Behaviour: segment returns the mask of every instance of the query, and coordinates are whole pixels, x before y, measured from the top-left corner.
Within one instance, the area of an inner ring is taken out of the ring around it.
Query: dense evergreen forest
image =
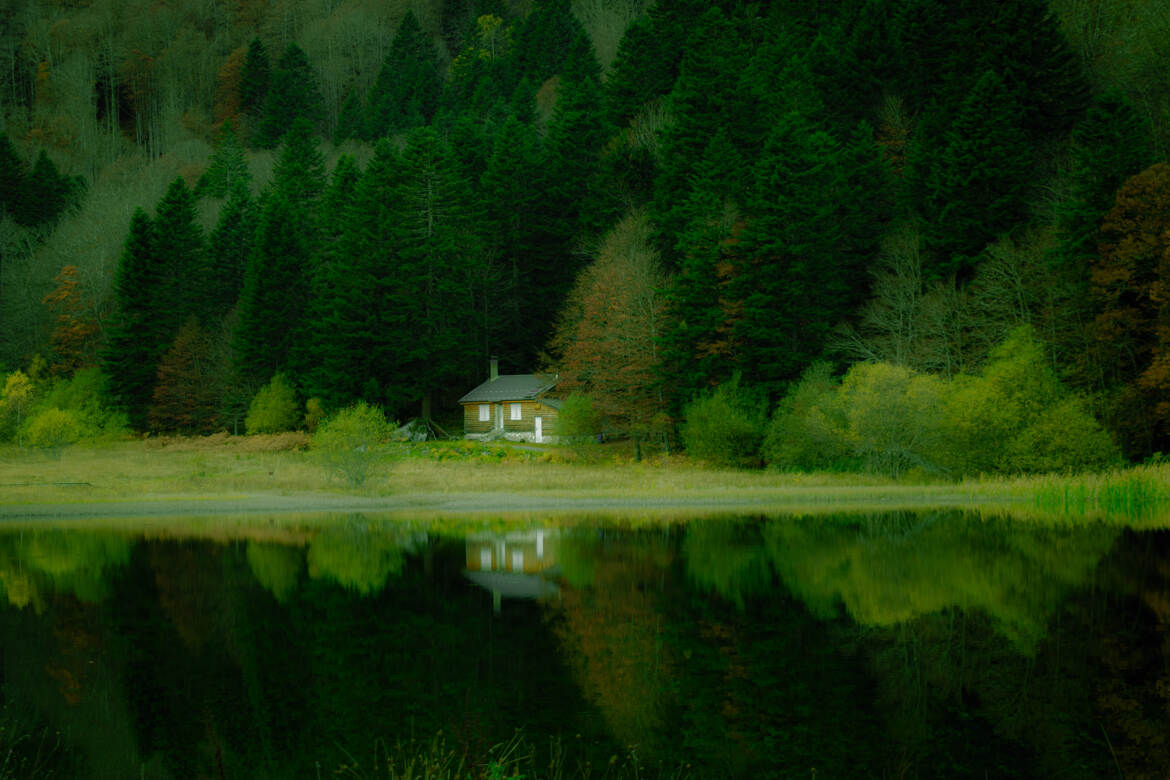
[[[731,460],[805,468],[860,465],[896,473],[912,468],[957,473],[1101,465],[1166,452],[1170,433],[1170,110],[1170,10],[1131,0],[872,0],[761,3],[684,0],[235,0],[229,3],[92,0],[0,0],[0,95],[5,133],[0,140],[0,346],[6,433],[15,437],[45,397],[95,429],[107,424],[111,408],[134,430],[197,432],[240,429],[256,394],[275,382],[320,413],[363,399],[399,419],[450,415],[456,399],[482,379],[493,354],[504,372],[556,371],[608,429],[640,437],[673,435],[702,452],[703,428],[742,432]]]

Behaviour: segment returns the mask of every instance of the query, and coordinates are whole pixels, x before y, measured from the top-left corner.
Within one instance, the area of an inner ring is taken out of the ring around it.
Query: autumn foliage
[[[658,337],[663,325],[664,310],[661,290],[666,281],[656,253],[650,246],[650,228],[644,215],[634,214],[619,222],[603,241],[596,260],[580,274],[565,305],[552,346],[559,358],[556,364],[561,377],[559,388],[565,391],[583,391],[593,399],[596,411],[614,428],[624,431],[646,430],[663,407],[655,378],[658,364]]]

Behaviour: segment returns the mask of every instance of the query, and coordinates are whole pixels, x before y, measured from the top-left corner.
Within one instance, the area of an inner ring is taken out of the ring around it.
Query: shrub
[[[129,429],[128,418],[124,412],[115,411],[105,406],[102,386],[103,378],[99,369],[94,367],[77,371],[71,378],[57,381],[50,387],[41,403],[42,407],[55,407],[72,413],[80,426],[80,438],[89,440],[114,439],[127,435]]]
[[[54,457],[58,457],[63,448],[79,440],[82,435],[81,426],[76,417],[71,411],[63,410],[53,407],[47,407],[37,412],[27,420],[22,429],[21,438],[27,445],[45,450]]]
[[[257,392],[250,405],[245,420],[245,429],[248,434],[265,433],[277,433],[294,429],[301,418],[294,388],[286,379],[282,373],[275,374],[271,381]]]
[[[590,443],[600,431],[600,419],[591,397],[582,393],[574,392],[564,402],[557,415],[557,433],[566,443],[580,445]]]
[[[0,431],[6,439],[16,436],[22,428],[36,395],[36,385],[28,375],[18,370],[7,375],[0,393]]]
[[[760,465],[760,450],[766,422],[765,404],[754,392],[741,387],[738,376],[694,400],[683,409],[684,420],[680,433],[684,446],[690,455],[717,465],[733,467],[751,467]]]
[[[385,418],[381,410],[360,401],[342,410],[322,424],[314,435],[312,441],[312,449],[320,460],[330,472],[343,478],[350,487],[357,487],[365,483],[371,469],[380,457],[378,450],[380,444],[388,439],[394,428]]]
[[[845,433],[846,424],[837,399],[839,384],[832,375],[832,365],[819,361],[810,366],[779,403],[768,425],[762,451],[765,462],[783,469],[806,470],[822,470],[839,469],[855,465]]]

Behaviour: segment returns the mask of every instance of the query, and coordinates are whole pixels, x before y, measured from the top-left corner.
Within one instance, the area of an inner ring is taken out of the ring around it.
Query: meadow
[[[954,481],[918,474],[895,479],[865,474],[805,473],[710,468],[681,456],[655,455],[637,462],[621,449],[583,451],[579,449],[457,442],[391,443],[381,449],[369,478],[360,488],[349,487],[323,467],[304,434],[291,433],[267,436],[166,437],[73,446],[55,454],[8,447],[0,450],[0,515],[11,516],[37,508],[75,516],[100,505],[135,505],[139,515],[156,508],[171,514],[221,513],[237,507],[271,511],[442,511],[472,513],[518,511],[705,511],[821,511],[962,506],[1015,513],[1076,516],[1162,514],[1170,498],[1170,464],[1143,465],[1106,473],[979,478]]]

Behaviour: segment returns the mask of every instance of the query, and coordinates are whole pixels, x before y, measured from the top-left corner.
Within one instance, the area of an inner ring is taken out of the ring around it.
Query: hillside
[[[736,387],[763,425],[776,407],[787,415],[761,457],[779,465],[963,472],[1092,466],[1167,451],[1170,437],[1170,84],[1170,14],[1150,2],[1058,0],[853,0],[829,3],[558,0],[130,2],[0,1],[0,101],[6,141],[0,147],[0,363],[10,383],[0,400],[4,433],[14,438],[54,391],[60,409],[72,384],[96,389],[94,403],[135,430],[197,433],[240,429],[256,393],[279,374],[298,399],[326,412],[364,399],[400,419],[449,412],[498,355],[504,372],[559,371],[564,392],[587,393],[607,430],[642,437],[674,436],[692,401],[717,387]],[[874,396],[878,418],[940,419],[926,432],[898,429],[894,446],[861,409]],[[940,451],[939,438],[1015,454],[983,458]],[[838,445],[810,433],[811,407],[823,410]],[[815,403],[800,407],[796,393],[820,377]]]

